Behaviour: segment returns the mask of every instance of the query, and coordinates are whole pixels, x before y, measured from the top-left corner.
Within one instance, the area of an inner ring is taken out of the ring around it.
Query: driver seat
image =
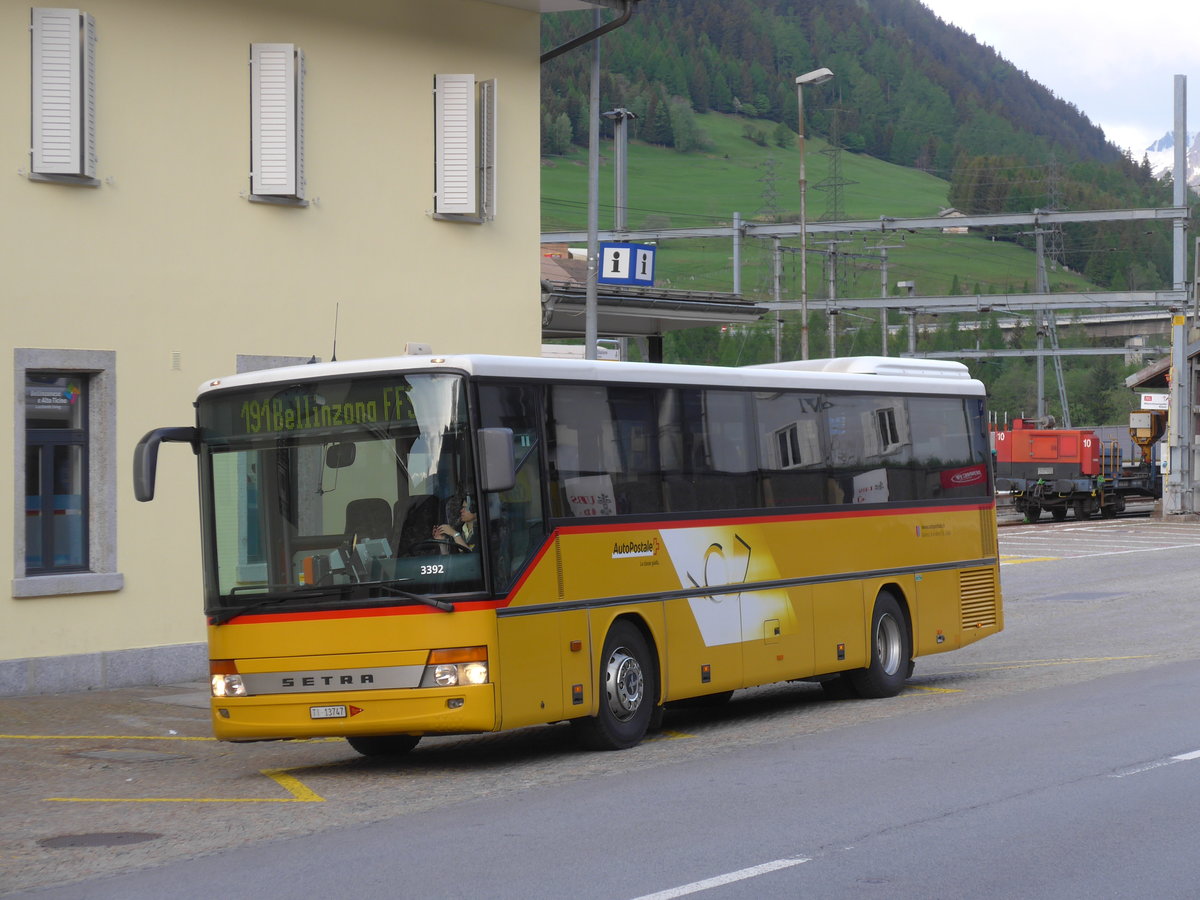
[[[414,499],[401,525],[397,520],[394,551],[397,555],[404,554],[412,546],[431,539],[433,528],[440,523],[438,519],[439,506],[438,499],[434,494]]]
[[[360,540],[383,538],[390,538],[393,526],[391,504],[381,498],[358,498],[347,503],[344,534],[355,536]]]

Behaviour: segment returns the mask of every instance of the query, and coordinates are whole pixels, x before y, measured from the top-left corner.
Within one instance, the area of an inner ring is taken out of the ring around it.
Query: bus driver
[[[464,550],[472,551],[476,549],[477,539],[476,523],[477,517],[472,496],[464,495],[458,514],[458,520],[461,526],[456,530],[453,525],[446,524],[435,526],[433,530],[433,539],[438,540],[450,540]]]

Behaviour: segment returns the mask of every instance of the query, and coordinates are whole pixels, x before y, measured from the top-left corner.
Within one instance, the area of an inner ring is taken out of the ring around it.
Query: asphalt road
[[[204,740],[206,720],[192,687],[0,701],[0,753],[0,887],[17,891],[71,881],[38,897],[360,896],[365,897],[755,897],[1194,896],[1200,865],[1189,843],[1200,778],[1200,721],[1194,702],[1200,680],[1200,525],[1143,519],[1097,520],[1002,529],[1006,632],[962,651],[921,659],[905,694],[891,700],[830,702],[812,685],[784,685],[742,692],[720,712],[669,713],[663,735],[628,752],[575,752],[563,727],[532,728],[504,735],[426,741],[401,765],[362,760],[339,741],[229,746]]]

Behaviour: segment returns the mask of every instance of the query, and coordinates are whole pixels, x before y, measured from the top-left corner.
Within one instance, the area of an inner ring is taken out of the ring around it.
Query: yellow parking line
[[[642,742],[646,743],[670,740],[690,739],[695,737],[694,735],[666,729],[662,729],[654,736],[648,738]]]
[[[261,770],[262,774],[276,781],[279,785],[292,794],[295,801],[300,802],[324,802],[324,798],[314,792],[293,776],[287,774],[291,769],[269,769]]]
[[[1006,556],[1002,555],[1000,558],[1000,565],[1006,565],[1026,563],[1042,561],[1054,561],[1060,559],[1059,557],[1020,557]]]
[[[281,803],[304,802],[325,802],[324,798],[314,792],[297,779],[289,774],[287,769],[267,769],[260,772],[274,781],[293,796],[285,798],[103,798],[57,797],[44,798],[46,801],[59,802],[92,803]]]
[[[953,689],[939,688],[930,686],[910,684],[905,684],[905,690],[909,690],[924,691],[930,693],[957,693],[964,691],[961,689]]]

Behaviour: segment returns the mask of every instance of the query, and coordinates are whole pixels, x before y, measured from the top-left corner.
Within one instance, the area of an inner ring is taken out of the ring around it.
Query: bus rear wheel
[[[350,746],[360,754],[370,757],[396,757],[404,755],[411,751],[419,743],[420,737],[409,735],[389,735],[385,736],[355,736],[345,738]]]
[[[611,627],[605,640],[599,672],[600,695],[598,712],[595,716],[571,720],[577,740],[583,748],[596,750],[613,750],[626,749],[639,743],[646,734],[654,711],[657,693],[656,671],[647,641],[640,630],[630,622],[618,619]]]
[[[884,591],[879,594],[875,602],[871,627],[871,662],[867,668],[848,673],[852,684],[862,698],[877,698],[892,697],[899,693],[911,669],[911,643],[906,620],[895,597],[891,593]]]

